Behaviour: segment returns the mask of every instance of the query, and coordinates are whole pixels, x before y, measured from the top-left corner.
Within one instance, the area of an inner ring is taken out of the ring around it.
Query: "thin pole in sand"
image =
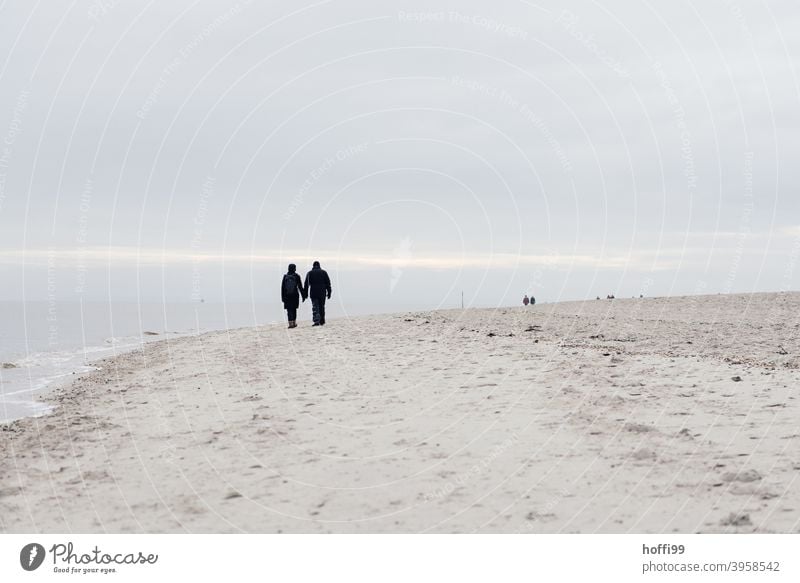
[[[462,290],[461,299],[461,305],[462,311],[464,308],[464,293]]]

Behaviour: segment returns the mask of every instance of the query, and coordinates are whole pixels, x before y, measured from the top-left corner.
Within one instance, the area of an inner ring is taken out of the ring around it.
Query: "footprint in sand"
[[[726,473],[722,476],[722,480],[726,482],[735,482],[750,483],[762,480],[762,477],[756,470],[747,470],[746,471],[736,472],[730,472]]]

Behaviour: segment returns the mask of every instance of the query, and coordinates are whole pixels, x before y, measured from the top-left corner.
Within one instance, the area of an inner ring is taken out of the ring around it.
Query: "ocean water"
[[[47,413],[51,408],[39,399],[43,392],[57,383],[67,381],[73,374],[91,370],[93,361],[136,348],[142,343],[217,330],[262,325],[280,321],[283,313],[279,304],[225,303],[46,302],[0,302],[0,422]]]

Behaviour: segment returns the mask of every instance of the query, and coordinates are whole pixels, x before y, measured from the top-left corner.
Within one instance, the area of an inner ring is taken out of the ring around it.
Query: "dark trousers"
[[[325,324],[325,307],[326,297],[320,298],[312,298],[312,312],[313,322],[316,324]]]
[[[295,308],[288,308],[286,309],[287,313],[287,318],[289,322],[296,321],[297,317],[297,309]]]

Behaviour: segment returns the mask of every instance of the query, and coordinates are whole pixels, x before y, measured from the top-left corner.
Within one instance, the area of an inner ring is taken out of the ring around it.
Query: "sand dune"
[[[60,405],[53,414],[4,426],[0,436],[0,531],[18,532],[800,532],[800,409],[797,397],[800,361],[800,294],[747,295],[578,302],[494,310],[441,311],[332,321],[324,328],[273,326],[229,331],[148,344],[141,350],[101,362],[99,371],[83,376],[51,397]]]

